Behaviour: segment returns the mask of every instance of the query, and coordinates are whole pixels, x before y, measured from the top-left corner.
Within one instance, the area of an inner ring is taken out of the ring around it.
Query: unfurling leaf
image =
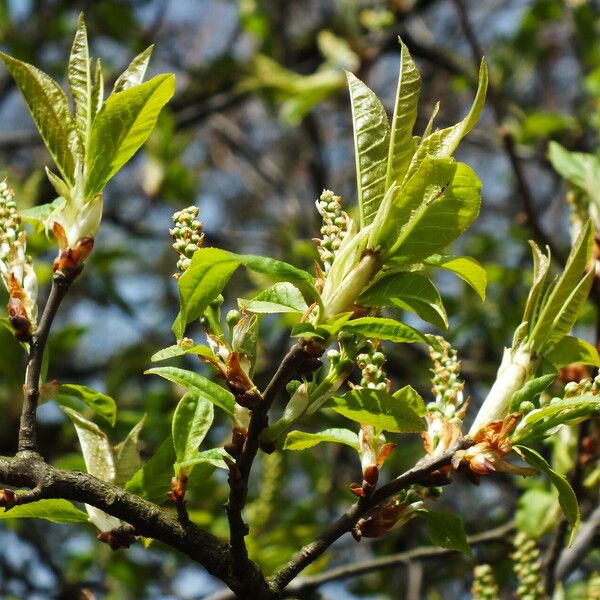
[[[458,515],[450,513],[421,509],[418,514],[426,519],[428,532],[431,541],[436,545],[452,550],[456,550],[470,556],[472,555],[471,549],[467,541],[462,518]]]
[[[324,430],[318,433],[310,433],[299,431],[293,431],[287,434],[284,446],[284,450],[290,450],[297,451],[307,449],[324,442],[341,443],[349,446],[358,451],[359,447],[358,435],[352,431],[345,429],[334,428]]]

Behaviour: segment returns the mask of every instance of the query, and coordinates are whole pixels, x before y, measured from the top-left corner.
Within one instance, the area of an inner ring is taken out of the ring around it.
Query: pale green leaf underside
[[[309,309],[300,291],[293,284],[286,282],[280,282],[261,292],[252,299],[238,299],[238,304],[240,309],[258,313],[298,313],[303,314]]]
[[[353,123],[358,196],[361,228],[372,223],[385,193],[385,187],[389,141],[389,124],[385,110],[376,96],[367,86],[352,74],[347,72],[347,77],[351,100]]]
[[[144,78],[147,68],[154,46],[151,45],[133,59],[129,65],[121,75],[116,79],[112,94],[120,92],[135,86],[141,84]]]
[[[138,446],[140,433],[144,426],[146,421],[146,415],[145,415],[131,430],[123,442],[122,442],[114,448],[116,469],[115,484],[118,486],[123,487],[142,466]]]
[[[330,428],[317,433],[310,433],[299,431],[293,431],[287,434],[284,446],[284,450],[299,451],[313,447],[318,444],[326,442],[339,443],[349,446],[358,451],[359,447],[358,435],[354,432],[347,429],[337,428]]]

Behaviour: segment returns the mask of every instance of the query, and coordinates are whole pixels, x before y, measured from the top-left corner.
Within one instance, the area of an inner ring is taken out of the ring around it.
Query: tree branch
[[[39,397],[39,382],[42,368],[44,351],[50,330],[55,316],[62,300],[68,291],[71,281],[59,272],[53,276],[51,290],[37,329],[30,344],[30,351],[25,380],[23,405],[20,423],[18,445],[18,452],[38,452],[37,439],[36,414]]]
[[[428,475],[441,468],[450,464],[455,452],[471,445],[472,441],[467,438],[462,438],[444,453],[433,458],[426,457],[411,469],[379,488],[369,498],[362,498],[348,509],[338,520],[322,532],[318,538],[305,546],[285,565],[272,577],[272,582],[276,590],[282,590],[305,568],[320,556],[340,537],[353,529],[361,517],[386,500],[400,491],[414,484],[423,483]]]
[[[11,486],[32,488],[36,492],[27,494],[22,498],[27,501],[57,498],[86,503],[102,510],[132,525],[137,535],[156,539],[178,550],[203,566],[208,572],[224,581],[241,598],[250,598],[258,600],[272,600],[274,596],[270,590],[259,568],[253,563],[247,568],[243,579],[228,547],[215,537],[192,523],[182,524],[176,514],[153,504],[123,489],[84,473],[61,470],[47,464],[35,454],[29,453],[12,458],[0,457],[0,481]]]
[[[320,346],[316,346],[309,341],[303,340],[294,344],[282,361],[279,367],[264,391],[259,406],[252,412],[246,440],[241,454],[234,466],[230,467],[230,492],[227,509],[230,531],[230,542],[232,550],[234,556],[243,561],[240,567],[249,562],[244,539],[248,532],[248,528],[243,519],[242,512],[246,502],[249,476],[253,462],[260,446],[260,435],[268,423],[268,413],[277,395],[297,371],[307,365],[307,361],[313,360],[322,354],[323,350]]]

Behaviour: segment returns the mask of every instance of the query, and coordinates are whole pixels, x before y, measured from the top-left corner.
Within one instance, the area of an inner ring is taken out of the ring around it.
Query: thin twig
[[[68,291],[71,281],[62,274],[58,273],[53,276],[51,290],[37,329],[34,334],[30,346],[30,351],[24,388],[24,398],[19,431],[18,452],[37,452],[36,410],[39,398],[39,382],[42,368],[44,352],[49,333],[55,316],[62,300]]]
[[[427,476],[433,472],[449,464],[457,451],[471,445],[472,441],[467,438],[462,438],[446,451],[435,458],[425,458],[408,471],[379,488],[369,498],[361,498],[353,505],[335,522],[326,529],[312,542],[303,547],[296,555],[273,576],[271,580],[276,590],[282,590],[305,568],[320,556],[339,538],[353,529],[361,517],[377,506],[404,489],[414,484],[423,483]]]
[[[488,96],[506,155],[509,161],[521,199],[525,216],[524,224],[528,226],[532,234],[539,243],[550,248],[552,254],[561,264],[565,265],[565,259],[554,242],[553,238],[547,235],[540,224],[537,214],[534,196],[522,163],[517,153],[513,136],[504,126],[505,109],[499,92],[496,88],[492,77],[490,77],[488,88]],[[474,64],[478,67],[484,54],[483,48],[473,27],[463,0],[453,0],[466,39],[470,48]]]

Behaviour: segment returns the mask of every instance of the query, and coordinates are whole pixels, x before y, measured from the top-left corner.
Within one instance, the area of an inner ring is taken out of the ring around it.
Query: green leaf
[[[411,311],[417,314],[423,319],[442,329],[446,329],[448,325],[446,312],[438,291],[429,279],[417,273],[409,272],[401,272],[385,276],[378,280],[362,294],[358,302],[365,306],[392,306]]]
[[[535,351],[541,351],[549,337],[553,334],[552,327],[557,315],[569,308],[565,305],[570,296],[575,301],[580,300],[572,296],[573,292],[579,285],[585,267],[591,255],[593,242],[593,228],[590,220],[588,220],[574,244],[562,274],[554,286],[548,298],[540,312],[530,337],[533,342]]]
[[[75,158],[72,151],[73,143],[76,139],[74,120],[70,110],[67,98],[60,86],[49,76],[32,65],[26,63],[0,52],[0,57],[15,80],[23,96],[38,130],[49,152],[57,166],[64,180],[70,184],[74,184]]]
[[[298,313],[303,314],[309,309],[300,291],[293,284],[286,282],[281,282],[261,292],[251,300],[242,299],[238,299],[238,304],[241,310],[245,310],[257,313]]]
[[[452,550],[459,551],[470,557],[472,553],[465,534],[463,521],[461,517],[455,514],[421,509],[418,514],[426,519],[428,526],[428,535],[433,544]]]
[[[86,513],[76,508],[72,503],[62,499],[44,499],[35,502],[16,506],[8,511],[0,511],[0,519],[31,518],[38,518],[47,520],[56,523],[88,523],[89,519]]]
[[[231,458],[231,456],[221,447],[198,452],[194,456],[182,462],[177,462],[174,464],[176,472],[192,473],[191,472],[196,465],[209,465],[216,468],[224,469],[228,469],[227,463],[224,460],[225,457]]]
[[[422,139],[421,143],[414,156],[407,175],[407,179],[412,176],[426,156],[438,158],[448,158],[453,154],[462,139],[476,124],[484,107],[488,80],[488,73],[487,64],[483,58],[480,66],[477,92],[472,106],[469,112],[463,120],[455,125],[441,130],[437,130]]]
[[[374,219],[383,198],[385,191],[387,163],[389,144],[389,124],[385,110],[376,96],[367,86],[352,74],[347,72],[347,76],[352,109],[358,196],[361,228],[370,224]]]
[[[307,449],[324,442],[341,443],[349,446],[358,451],[359,447],[358,435],[354,432],[347,429],[335,428],[327,429],[318,433],[310,433],[299,431],[293,431],[287,434],[284,446],[284,450],[290,450],[297,451]]]
[[[94,118],[100,110],[104,101],[104,82],[101,61],[98,57],[96,60],[93,79],[92,92],[91,97],[92,119]]]
[[[58,394],[55,398],[59,403],[63,404],[65,398],[76,398],[84,403],[100,416],[104,418],[113,427],[116,420],[116,402],[110,396],[98,392],[88,386],[72,384],[61,384]]]
[[[474,258],[468,257],[436,255],[431,255],[425,261],[426,264],[435,266],[452,272],[464,281],[478,294],[482,301],[485,301],[487,278],[485,269]]]
[[[77,29],[70,55],[67,72],[68,79],[72,95],[75,102],[76,128],[81,144],[81,153],[85,152],[92,120],[94,115],[92,107],[92,80],[90,59],[87,34],[83,13],[79,14]]]
[[[94,423],[84,418],[77,412],[67,407],[61,407],[71,420],[75,428],[80,444],[87,472],[100,480],[113,483],[116,477],[116,469],[114,453],[106,434]],[[92,506],[86,505],[86,509],[91,520],[100,531],[109,531],[122,525],[120,520]]]
[[[133,59],[127,68],[116,80],[112,92],[112,94],[118,93],[142,83],[146,72],[149,61],[151,57],[154,45],[151,45]]]
[[[575,537],[580,526],[580,513],[577,498],[572,488],[567,479],[552,469],[545,459],[538,453],[530,448],[523,446],[516,446],[515,448],[531,466],[546,473],[558,492],[560,505],[566,518],[571,528],[569,539],[569,546],[571,545]]]
[[[175,367],[157,367],[145,371],[145,374],[156,374],[172,382],[180,385],[189,391],[198,394],[208,401],[224,410],[228,415],[233,416],[233,409],[235,402],[234,396],[230,392],[201,375],[196,373]]]
[[[175,88],[175,76],[171,74],[163,74],[155,77],[149,81],[114,94],[107,99],[93,121],[86,160],[88,175],[86,181],[85,196],[88,200],[101,192],[106,184],[117,171],[130,159],[146,140],[155,126],[160,111],[173,95]]]
[[[140,433],[146,422],[146,414],[132,429],[124,440],[114,448],[116,472],[115,481],[115,485],[123,487],[142,466],[138,445]]]
[[[587,193],[592,198],[596,200],[600,200],[600,159],[596,156],[592,154],[575,152],[570,152],[556,142],[551,141],[549,145],[548,157],[554,168],[558,173],[570,183]]]
[[[342,330],[363,335],[369,338],[386,340],[398,343],[408,343],[425,341],[424,336],[417,330],[405,324],[390,318],[366,317],[349,321],[343,325]]]
[[[402,225],[395,238],[390,229],[391,238],[383,242],[390,250],[390,257],[394,257],[399,263],[413,263],[426,258],[443,250],[466,230],[479,214],[481,187],[481,182],[472,169],[463,163],[454,163],[447,159],[425,159],[420,169],[406,185],[401,197],[408,200],[396,217]]]
[[[51,214],[56,210],[58,210],[64,207],[66,201],[64,197],[59,197],[50,203],[45,204],[32,207],[21,212],[20,214],[23,220],[33,226],[37,230],[43,230]]]
[[[535,242],[530,240],[529,243],[532,250],[533,260],[533,281],[527,299],[522,321],[528,323],[530,329],[533,329],[541,307],[540,304],[545,291],[547,291],[546,280],[550,265],[549,249],[547,255],[543,254]]]
[[[560,425],[586,418],[600,412],[600,397],[589,395],[581,395],[573,398],[561,399],[555,399],[549,404],[531,411],[521,420],[510,438],[512,444],[530,444],[544,437],[548,431]]]
[[[555,373],[550,373],[527,381],[523,387],[512,395],[510,402],[510,407],[509,412],[518,412],[520,405],[524,402],[532,402],[539,406],[537,400],[540,395],[556,378],[557,374]]]
[[[523,531],[527,533],[535,539],[539,538],[553,529],[557,522],[559,506],[556,500],[555,494],[549,490],[536,488],[532,488],[525,491],[519,498],[517,502],[518,509],[516,513],[516,526],[519,531]]]
[[[551,352],[545,355],[545,356],[557,370],[568,364],[577,363],[585,364],[597,367],[600,366],[600,358],[597,348],[590,344],[584,340],[571,336],[564,336]]]
[[[144,498],[152,502],[162,504],[167,500],[167,494],[170,489],[170,483],[173,470],[173,465],[176,460],[175,455],[175,451],[171,435],[169,435],[159,447],[152,457],[147,461],[141,469],[137,471],[127,483],[125,487],[127,490]]]
[[[400,69],[392,124],[386,175],[386,189],[390,188],[393,183],[401,184],[403,180],[415,150],[415,143],[412,134],[417,115],[417,108],[421,86],[421,80],[420,75],[405,44],[399,39],[401,47]]]
[[[242,265],[251,270],[260,273],[268,275],[275,279],[286,281],[292,281],[302,283],[313,284],[315,278],[309,273],[285,262],[271,258],[255,255],[247,254],[243,255],[232,253],[228,254]]]
[[[419,417],[423,417],[427,413],[427,409],[423,399],[416,390],[409,385],[407,385],[393,393],[393,397],[398,401],[403,403],[410,407]]]
[[[209,358],[214,358],[214,353],[208,346],[202,345],[195,345],[188,348],[184,348],[179,344],[175,344],[159,351],[152,355],[151,362],[157,362],[189,354],[194,354]]]
[[[425,430],[424,421],[409,404],[383,390],[364,388],[358,388],[347,392],[341,396],[332,398],[325,406],[356,422],[373,426],[380,430],[392,432],[417,432]]]
[[[194,459],[198,453],[200,445],[211,427],[214,416],[214,409],[210,401],[205,398],[204,394],[188,392],[180,400],[175,410],[172,423],[172,435],[177,463],[182,463]],[[190,467],[182,469],[176,465],[176,476],[183,475],[188,476],[191,471]]]
[[[201,316],[207,308],[211,301],[215,299],[225,286],[241,262],[233,254],[217,248],[201,248],[194,253],[190,266],[179,279],[180,317],[173,328],[178,339],[183,336],[185,325]]]

